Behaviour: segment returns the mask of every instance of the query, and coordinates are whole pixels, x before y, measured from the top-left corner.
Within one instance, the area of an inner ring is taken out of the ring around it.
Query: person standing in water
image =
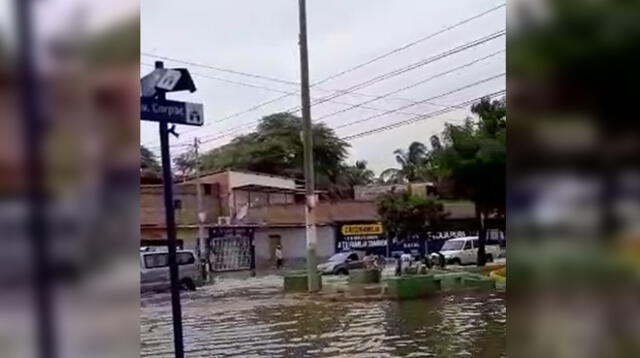
[[[282,249],[281,245],[277,245],[276,249],[275,250],[276,263],[276,267],[279,271],[282,268],[283,264],[283,258]]]

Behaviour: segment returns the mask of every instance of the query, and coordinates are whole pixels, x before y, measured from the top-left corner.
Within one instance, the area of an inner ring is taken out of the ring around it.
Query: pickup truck
[[[477,264],[478,236],[474,236],[472,237],[464,237],[447,240],[443,245],[440,251],[448,264],[455,264],[459,265],[466,264]],[[499,245],[492,245],[486,244],[485,247],[486,258],[487,262],[491,262],[500,255],[500,249]],[[439,254],[433,253],[429,256],[433,259],[437,259]]]

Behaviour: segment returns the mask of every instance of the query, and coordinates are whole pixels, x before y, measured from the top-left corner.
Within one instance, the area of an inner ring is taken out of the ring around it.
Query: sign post
[[[170,101],[166,100],[166,92],[187,89],[193,92],[195,88],[186,70],[165,70],[162,62],[157,60],[154,72],[142,79],[141,120],[158,121],[161,149],[161,157],[168,250],[168,258],[171,286],[171,296],[175,358],[184,358],[184,353],[180,296],[179,272],[176,257],[176,234],[173,197],[173,183],[169,145],[169,123],[193,125],[203,125],[203,118],[202,105],[184,102]],[[181,75],[186,72],[186,76]]]

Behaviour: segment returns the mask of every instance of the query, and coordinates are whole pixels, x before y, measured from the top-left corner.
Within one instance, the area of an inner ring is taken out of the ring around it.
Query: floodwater
[[[505,294],[500,292],[443,294],[426,299],[410,301],[379,300],[371,302],[332,302],[312,300],[300,295],[285,295],[282,291],[282,278],[274,275],[243,280],[224,279],[193,292],[183,294],[183,325],[186,357],[496,357],[505,356],[506,316]],[[141,357],[173,357],[170,295],[164,294],[143,295],[141,311]]]

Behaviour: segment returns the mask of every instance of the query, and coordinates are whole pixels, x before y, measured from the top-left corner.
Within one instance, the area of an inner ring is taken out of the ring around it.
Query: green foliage
[[[441,150],[432,152],[432,159],[440,174],[452,180],[457,196],[473,200],[480,211],[486,215],[492,212],[504,213],[506,194],[506,106],[504,100],[491,101],[484,98],[480,103],[473,106],[471,110],[480,117],[479,123],[474,123],[471,119],[467,119],[463,125],[447,125],[443,135],[444,139],[444,145]]]
[[[356,161],[355,165],[350,165],[344,166],[336,177],[334,182],[329,185],[329,193],[332,198],[343,199],[352,199],[354,196],[354,192],[353,187],[357,185],[367,185],[373,183],[375,176],[374,172],[367,168],[367,161]]]
[[[174,164],[177,174],[185,178],[195,174],[196,164],[196,158],[195,151],[191,148],[177,156],[173,160]]]
[[[427,163],[429,160],[427,147],[422,143],[418,142],[414,142],[410,144],[407,152],[401,149],[394,150],[396,161],[400,166],[400,168],[390,168],[383,171],[380,175],[380,180],[385,183],[394,184],[427,180],[429,175],[427,171]]]
[[[158,180],[161,178],[161,167],[154,153],[144,146],[140,145],[140,175],[141,179],[145,179]]]
[[[388,236],[391,238],[403,239],[422,234],[427,231],[429,227],[437,226],[446,216],[443,204],[432,198],[413,195],[409,192],[390,192],[381,196],[377,204],[378,213],[384,226]]]
[[[235,138],[231,143],[202,155],[202,163],[203,169],[212,170],[224,170],[228,169],[247,170],[278,175],[282,175],[302,179],[304,178],[303,162],[303,146],[301,138],[302,124],[301,118],[287,113],[280,113],[263,117],[255,132]],[[314,144],[314,159],[317,187],[327,189],[337,182],[338,178],[345,167],[343,163],[347,156],[348,143],[337,137],[333,130],[321,123],[314,123],[312,129]]]

